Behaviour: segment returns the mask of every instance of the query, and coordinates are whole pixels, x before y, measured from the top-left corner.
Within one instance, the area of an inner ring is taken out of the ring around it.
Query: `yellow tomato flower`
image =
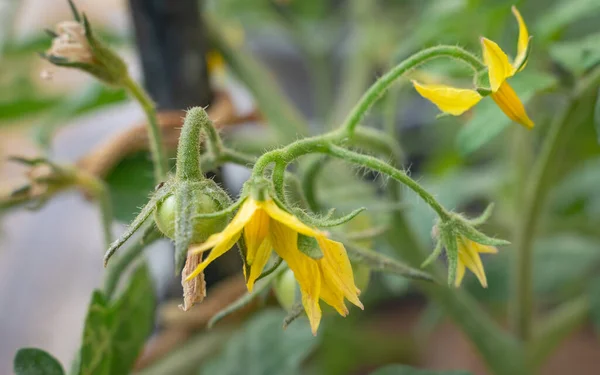
[[[262,272],[270,257],[273,250],[284,260],[293,272],[302,292],[302,302],[308,317],[313,334],[316,334],[322,315],[319,303],[319,298],[334,308],[343,316],[347,316],[348,310],[344,302],[344,298],[362,309],[363,306],[358,297],[360,291],[355,285],[351,264],[342,243],[328,239],[324,233],[314,229],[301,222],[298,218],[282,209],[270,198],[261,201],[248,197],[228,226],[224,230],[209,237],[204,243],[190,249],[190,253],[200,253],[213,248],[208,257],[187,278],[191,279],[200,273],[214,260],[229,250],[243,234],[247,250],[246,263],[250,268],[246,276],[248,290],[251,291],[256,280]],[[299,234],[315,238],[323,254],[322,258],[314,259],[300,251],[297,244]]]
[[[511,64],[508,57],[496,43],[486,38],[481,38],[484,63],[487,66],[492,98],[501,110],[512,120],[528,128],[532,128],[534,124],[528,116],[522,103],[512,88],[506,80],[523,69],[526,65],[530,38],[524,21],[517,9],[513,6],[512,11],[519,25],[519,34],[516,57]],[[434,103],[442,112],[457,116],[461,115],[479,102],[483,98],[476,90],[456,88],[442,85],[426,85],[413,81],[413,85],[420,95]]]
[[[497,249],[494,247],[480,244],[469,239],[461,235],[457,238],[458,258],[455,282],[455,286],[459,287],[464,277],[467,267],[476,276],[483,287],[487,288],[487,282],[486,277],[481,259],[479,255],[481,253],[497,253]]]

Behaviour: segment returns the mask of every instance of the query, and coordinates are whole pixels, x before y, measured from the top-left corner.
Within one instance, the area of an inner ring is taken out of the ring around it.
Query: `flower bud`
[[[53,38],[51,48],[41,56],[56,66],[75,68],[85,71],[107,84],[117,86],[123,85],[128,78],[127,66],[119,56],[94,36],[89,22],[84,14],[80,14],[76,8],[71,4],[75,20],[59,22],[55,28],[55,32],[48,32]]]

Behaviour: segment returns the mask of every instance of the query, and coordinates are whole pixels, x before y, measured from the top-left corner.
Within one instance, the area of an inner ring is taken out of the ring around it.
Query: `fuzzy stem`
[[[168,168],[168,162],[162,141],[162,137],[156,115],[156,111],[154,103],[144,90],[129,75],[124,79],[123,84],[131,95],[136,99],[141,106],[147,117],[147,121],[149,142],[154,168],[155,181],[158,183],[166,180]]]
[[[194,107],[187,112],[181,132],[177,151],[176,172],[177,179],[182,180],[198,181],[204,178],[202,172],[200,163],[201,145],[200,136],[203,128],[213,128],[210,126],[206,126],[210,121],[205,111],[200,107]],[[220,145],[220,140],[215,133],[211,137],[211,144],[214,136],[218,145]],[[211,135],[210,130],[207,134]]]
[[[481,61],[473,55],[460,47],[443,45],[429,48],[420,51],[398,64],[387,73],[376,81],[363,95],[346,118],[341,127],[351,134],[367,112],[380,97],[397,79],[410,70],[432,59],[443,57],[448,57],[456,59],[463,62],[472,67],[475,72],[486,68]]]

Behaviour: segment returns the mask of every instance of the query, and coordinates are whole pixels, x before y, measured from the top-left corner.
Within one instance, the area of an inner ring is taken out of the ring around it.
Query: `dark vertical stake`
[[[208,43],[200,14],[199,0],[129,0],[130,10],[134,23],[137,45],[140,53],[146,87],[159,109],[171,110],[184,109],[194,106],[205,106],[210,104],[212,97],[208,81],[208,76],[205,56],[208,47]]]

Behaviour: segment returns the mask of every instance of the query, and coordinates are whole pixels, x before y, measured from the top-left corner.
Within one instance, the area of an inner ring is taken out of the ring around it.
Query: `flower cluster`
[[[489,95],[503,112],[512,120],[528,128],[532,128],[534,124],[527,114],[524,106],[513,89],[506,80],[522,70],[526,65],[529,52],[529,44],[530,38],[524,20],[514,5],[512,10],[519,24],[519,33],[516,58],[511,63],[507,55],[495,42],[483,37],[481,39],[484,63],[487,69],[490,88],[466,89],[436,84],[425,85],[413,80],[413,85],[420,95],[434,103],[442,112],[455,116],[459,116],[474,106],[483,98],[482,94]]]
[[[190,249],[190,253],[201,253],[212,249],[208,257],[188,276],[188,280],[201,273],[210,263],[233,247],[243,235],[245,246],[245,262],[249,270],[244,269],[248,290],[252,290],[255,282],[262,272],[270,258],[273,251],[287,263],[299,284],[302,295],[302,303],[310,322],[313,334],[316,334],[322,314],[319,304],[320,299],[334,308],[343,317],[349,312],[344,302],[344,297],[358,307],[364,308],[358,297],[360,292],[355,285],[352,268],[343,244],[327,238],[326,234],[306,225],[295,216],[287,212],[268,196],[262,198],[246,197],[236,215],[224,230],[209,237],[205,242]],[[304,236],[314,239],[322,254],[312,257],[300,250],[299,241]]]

